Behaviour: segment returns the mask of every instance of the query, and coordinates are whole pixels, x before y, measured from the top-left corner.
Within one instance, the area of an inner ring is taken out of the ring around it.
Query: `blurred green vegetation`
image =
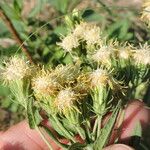
[[[110,4],[104,1],[96,0],[37,0],[29,1],[25,2],[24,0],[4,0],[0,2],[0,9],[5,12],[13,24],[17,32],[26,46],[35,61],[41,64],[49,65],[54,66],[61,62],[64,64],[68,63],[71,59],[69,55],[64,55],[62,51],[56,44],[59,40],[60,35],[65,35],[67,31],[66,29],[66,25],[64,21],[64,15],[70,15],[74,9],[78,9],[82,17],[87,21],[93,21],[100,25],[102,30],[107,37],[117,39],[121,42],[128,41],[136,45],[147,42],[150,43],[150,32],[144,23],[141,22],[139,18],[140,16],[140,9],[131,7],[121,7],[116,5],[116,0]],[[13,37],[10,33],[7,26],[4,21],[0,18],[0,62],[2,62],[9,57],[16,54],[22,54],[21,48],[15,42]],[[24,118],[24,114],[21,107],[11,101],[15,98],[11,96],[11,95],[8,89],[0,82],[0,111],[5,110],[10,115],[16,115],[16,119],[14,123],[19,121]],[[0,127],[7,123],[5,121],[5,116],[4,119],[0,119]],[[150,101],[148,101],[149,93],[145,97],[145,101],[150,105]],[[12,124],[8,121],[8,126]],[[10,120],[13,118],[12,116]]]

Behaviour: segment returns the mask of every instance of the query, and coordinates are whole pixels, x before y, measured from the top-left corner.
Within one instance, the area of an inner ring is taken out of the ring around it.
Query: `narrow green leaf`
[[[48,133],[52,140],[55,141],[56,144],[60,146],[64,149],[67,149],[68,147],[68,146],[59,142],[59,141],[54,135],[51,131],[50,129],[45,126],[42,126],[44,130]]]
[[[141,124],[142,123],[138,122],[137,123],[133,131],[133,132],[132,136],[136,136],[141,137],[142,135],[142,129]]]
[[[39,119],[38,117],[38,122],[36,118],[37,116],[37,112],[36,107],[33,106],[33,102],[34,100],[35,99],[31,98],[28,100],[27,107],[27,112],[28,122],[31,129],[36,129],[39,134],[48,147],[50,149],[48,150],[53,150],[53,148],[52,148],[50,143],[49,142],[46,138],[44,134],[42,132],[38,126],[39,120]],[[35,111],[36,113],[34,113]],[[39,117],[39,113],[38,116]]]
[[[33,109],[32,111],[33,107],[33,99],[32,98],[28,100],[27,107],[27,112],[28,122],[31,129],[34,129],[36,124],[35,123],[35,119],[33,113]]]
[[[22,10],[23,2],[22,0],[14,0],[13,5],[13,6],[16,11],[16,13],[19,13],[20,14]]]
[[[94,146],[94,150],[102,150],[102,149],[106,144],[112,131],[114,125],[116,120],[116,118],[120,108],[120,101],[117,106],[116,107],[116,108],[113,112],[107,124],[105,125],[96,141],[95,140]]]
[[[31,98],[28,100],[27,107],[27,114],[29,125],[31,129],[35,128],[35,126],[40,125],[38,124],[42,121],[42,117],[41,117],[37,108],[33,106],[33,98]]]

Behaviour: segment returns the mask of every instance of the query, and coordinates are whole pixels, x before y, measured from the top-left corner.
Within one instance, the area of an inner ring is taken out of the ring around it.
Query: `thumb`
[[[115,145],[111,145],[103,149],[104,150],[134,150],[134,149],[126,145],[122,144],[113,144]]]

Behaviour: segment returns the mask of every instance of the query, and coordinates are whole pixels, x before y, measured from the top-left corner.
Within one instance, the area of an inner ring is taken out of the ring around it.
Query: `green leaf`
[[[13,4],[14,8],[15,9],[17,13],[21,14],[23,3],[23,1],[21,0],[14,0]]]
[[[34,100],[32,96],[28,101],[27,106],[27,112],[28,122],[31,129],[36,129],[39,134],[43,140],[47,145],[50,150],[53,150],[50,143],[49,142],[45,137],[45,136],[42,132],[38,126],[40,122],[42,119],[43,118],[41,118],[39,113],[37,113],[37,108],[33,106],[33,102]]]
[[[128,20],[127,19],[122,21],[122,25],[120,29],[119,38],[120,39],[124,39],[126,36],[128,32],[129,27],[130,25]]]
[[[69,147],[68,146],[64,144],[63,144],[60,142],[59,141],[57,138],[56,136],[55,138],[55,136],[49,128],[45,126],[42,126],[43,128],[48,134],[53,141],[55,141],[56,144],[65,149]]]
[[[33,105],[33,98],[31,98],[28,100],[27,107],[27,115],[30,128],[33,129],[38,125],[39,125],[40,121],[41,123],[42,118],[39,113],[38,109],[34,106]]]
[[[142,137],[142,129],[140,121],[139,123],[138,121],[133,131],[132,136],[135,136]]]
[[[82,17],[85,19],[83,20],[90,21],[103,21],[105,18],[103,16],[91,9],[88,9],[84,11],[82,15]]]
[[[10,34],[4,22],[0,19],[0,38],[4,38],[9,36]]]
[[[108,140],[111,133],[117,117],[120,107],[120,103],[122,102],[119,102],[112,114],[109,120],[102,130],[99,136],[95,142],[94,143],[94,150],[102,150],[102,148],[106,145]]]
[[[14,9],[16,8],[9,6],[11,5],[7,5],[4,3],[2,3],[1,6],[2,9],[11,20],[19,20],[20,22],[20,17],[19,13]]]

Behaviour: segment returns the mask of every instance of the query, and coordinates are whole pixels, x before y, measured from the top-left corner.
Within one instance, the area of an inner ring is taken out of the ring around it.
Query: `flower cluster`
[[[138,98],[138,89],[139,85],[148,83],[150,74],[150,47],[147,43],[143,46],[135,47],[128,43],[121,43],[111,40],[110,41],[105,38],[101,38],[102,34],[99,27],[93,24],[82,21],[74,26],[74,29],[71,28],[71,32],[65,37],[62,40],[58,45],[63,48],[65,53],[68,52],[69,55],[80,59],[72,60],[71,64],[59,64],[53,68],[48,66],[41,68],[40,66],[36,66],[34,70],[22,59],[18,57],[12,57],[9,61],[5,63],[5,67],[3,70],[3,77],[5,81],[8,81],[8,85],[13,93],[21,104],[25,106],[29,120],[32,118],[35,124],[36,120],[34,115],[37,115],[35,110],[44,110],[45,113],[52,125],[59,135],[70,140],[68,145],[66,146],[71,148],[69,144],[73,144],[78,142],[73,138],[78,134],[85,142],[84,146],[90,149],[94,147],[95,141],[99,144],[98,138],[101,134],[100,127],[102,124],[102,119],[105,114],[108,113],[114,109],[112,116],[117,115],[120,105],[119,101],[121,100],[123,106],[127,101],[126,94],[130,99]],[[33,108],[32,117],[30,117],[30,112]],[[31,97],[33,100],[33,104],[31,104]],[[144,6],[148,7],[149,2]],[[111,118],[108,124],[112,123]],[[145,14],[143,18],[148,17]],[[57,143],[60,142],[56,138]],[[13,83],[9,81],[13,81]],[[53,136],[54,140],[55,136]]]
[[[81,22],[81,23],[76,25],[74,29],[65,37],[61,40],[63,41],[59,43],[56,43],[63,48],[66,52],[71,52],[71,51],[79,46],[81,41],[85,41],[88,46],[91,45],[96,44],[100,44],[101,42],[100,36],[101,32],[99,27],[93,24],[85,22]]]

